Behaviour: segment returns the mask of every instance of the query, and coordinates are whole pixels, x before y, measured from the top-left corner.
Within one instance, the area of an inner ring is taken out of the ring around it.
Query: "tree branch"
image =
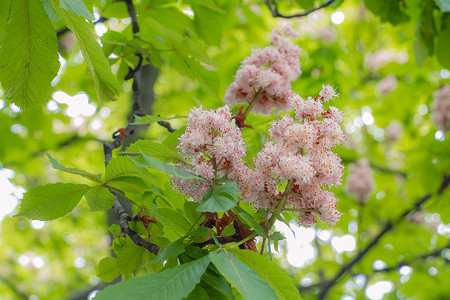
[[[446,262],[450,262],[448,258],[442,256],[441,254],[444,249],[450,248],[450,243],[446,245],[446,246],[429,253],[423,254],[412,258],[412,259],[399,262],[398,264],[394,266],[388,267],[382,269],[374,270],[374,272],[389,272],[398,270],[401,267],[406,265],[410,265],[414,263],[414,260],[423,260],[429,257],[437,257],[441,256]]]
[[[311,9],[301,13],[292,15],[284,15],[279,13],[278,10],[278,5],[276,1],[277,0],[266,0],[266,4],[271,12],[273,17],[287,18],[291,18],[304,17],[318,10],[328,6],[337,0],[330,0],[317,7]]]
[[[421,209],[423,204],[432,197],[432,194],[429,194],[422,197],[414,203],[413,207],[407,210],[403,213],[394,221],[388,221],[383,228],[374,239],[349,262],[342,267],[331,280],[325,282],[320,286],[322,287],[318,297],[318,299],[324,299],[327,294],[329,290],[340,278],[343,275],[348,271],[366,255],[372,248],[378,244],[380,240],[386,233],[390,232],[393,228],[410,214],[417,211]],[[447,189],[450,184],[450,174],[443,176],[443,180],[442,184],[436,194],[440,195]]]

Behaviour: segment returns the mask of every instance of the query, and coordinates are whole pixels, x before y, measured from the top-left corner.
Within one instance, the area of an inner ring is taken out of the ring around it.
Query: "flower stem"
[[[288,182],[283,195],[280,201],[274,211],[268,223],[267,228],[269,230],[271,229],[275,222],[277,218],[285,208],[284,207],[286,203],[289,194],[292,188],[295,181],[295,179],[290,179]]]
[[[263,90],[263,88],[261,88],[258,90],[255,89],[256,94],[255,95],[255,96],[249,104],[245,111],[244,112],[241,118],[245,120],[250,111],[258,99],[261,94],[262,94]]]

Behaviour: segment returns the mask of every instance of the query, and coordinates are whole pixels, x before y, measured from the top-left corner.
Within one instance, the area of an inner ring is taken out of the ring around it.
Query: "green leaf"
[[[5,1],[0,1],[0,42],[3,35],[4,34],[9,18],[10,8],[12,0],[3,0]]]
[[[209,255],[211,262],[215,265],[219,272],[223,274],[228,281],[239,291],[244,299],[279,299],[270,285],[269,287],[268,282],[267,282],[260,278],[255,271],[251,269],[240,261],[227,249],[223,248],[220,252],[211,252]]]
[[[421,66],[423,62],[426,58],[428,54],[428,50],[420,35],[416,34],[416,39],[413,46],[414,53],[416,61],[417,66]]]
[[[121,176],[121,177],[113,179],[109,181],[108,180],[108,185],[115,188],[120,190],[126,193],[131,193],[139,195],[144,193],[145,191],[149,191],[150,189],[143,179],[131,176]]]
[[[170,175],[184,179],[189,179],[204,180],[206,180],[202,178],[187,171],[179,169],[171,165],[166,164],[156,160],[149,156],[144,153],[141,152],[142,157],[143,159],[143,163],[148,167],[152,167],[163,171],[169,174]],[[139,164],[139,161],[136,157],[132,157],[134,158],[131,158],[135,163]]]
[[[50,1],[52,0],[41,0],[42,3],[44,8],[47,13],[48,16],[50,20],[55,22],[60,20],[58,16],[52,6],[51,2]]]
[[[77,40],[85,61],[87,65],[92,72],[94,80],[94,84],[98,99],[102,102],[106,100],[115,100],[115,95],[119,94],[121,90],[121,86],[112,72],[109,63],[95,37],[92,24],[87,22],[84,18],[76,15],[63,9],[59,8],[57,0],[51,0],[52,4],[58,15],[66,25],[74,34]]]
[[[441,12],[446,13],[450,12],[450,1],[448,0],[435,0],[435,1],[439,8]]]
[[[229,182],[215,187],[214,191],[209,190],[205,193],[202,204],[197,208],[197,211],[204,212],[226,212],[235,206],[238,200],[237,198],[238,190],[236,182]]]
[[[88,10],[83,2],[83,0],[60,0],[60,7],[66,10],[74,13],[80,16],[90,20],[94,20],[95,19],[93,14]]]
[[[177,147],[179,143],[179,139],[181,135],[185,133],[186,127],[185,125],[177,130],[169,134],[162,144],[166,146],[170,149],[174,151],[177,151]]]
[[[194,12],[194,24],[196,29],[199,34],[205,41],[214,45],[219,46],[222,38],[222,22],[219,21],[222,17],[223,12],[220,7],[218,7],[210,3],[210,1],[191,1],[191,6]]]
[[[186,118],[186,116],[179,116],[177,115],[173,117],[163,117],[157,116],[148,115],[144,116],[135,116],[135,119],[133,123],[130,124],[133,125],[147,124],[155,122],[171,120],[173,119]]]
[[[76,207],[82,196],[86,194],[92,187],[83,184],[61,183],[54,183],[35,187],[26,193],[21,201],[18,216],[23,216],[30,219],[45,220],[52,220],[63,216],[72,211]]]
[[[267,239],[268,235],[262,226],[249,214],[243,209],[239,207],[238,211],[238,215],[243,219],[249,222],[252,226],[255,231],[261,236]]]
[[[92,211],[97,211],[109,209],[113,206],[114,202],[114,197],[107,188],[106,188],[102,186],[98,186],[88,191],[88,192],[85,196],[88,204],[89,204],[91,212]]]
[[[130,145],[126,152],[127,153],[138,153],[142,152],[148,156],[158,159],[165,160],[179,161],[183,159],[178,155],[178,153],[170,149],[166,146],[162,144],[154,142],[150,140],[138,140],[138,141]]]
[[[101,176],[101,174],[93,174],[83,170],[79,170],[74,168],[67,168],[63,166],[57,161],[48,153],[46,153],[49,160],[53,168],[69,173],[79,175],[94,182],[101,183],[102,183]]]
[[[278,232],[274,232],[270,237],[270,239],[274,241],[278,241],[286,239],[286,237],[281,234],[281,233],[277,231]]]
[[[450,57],[449,53],[450,45],[450,28],[446,28],[440,32],[439,40],[437,45],[436,54],[438,60],[440,64],[446,68],[450,69]]]
[[[96,295],[95,300],[115,300],[132,299],[136,300],[143,299],[148,299],[175,300],[187,297],[199,282],[210,261],[207,255],[201,259],[172,268],[156,274],[150,274],[135,278],[107,287]]]
[[[275,292],[277,296],[277,299],[284,299],[288,300],[301,299],[298,289],[295,286],[292,280],[285,271],[281,269],[277,264],[258,254],[249,250],[242,250],[238,249],[232,251],[239,260],[254,270],[260,278],[264,279]]]
[[[188,232],[191,227],[189,223],[183,215],[177,211],[167,208],[160,208],[153,212],[153,217],[166,228],[166,227],[174,231],[180,236],[182,236]]]
[[[163,251],[157,255],[151,262],[146,265],[151,265],[157,263],[162,263],[166,260],[170,258],[176,257],[182,253],[185,252],[185,248],[183,244],[179,241],[175,241],[162,250]]]
[[[133,243],[129,237],[126,238],[126,244],[116,253],[118,258],[109,257],[103,258],[99,263],[97,275],[105,282],[110,282],[120,275],[125,274],[129,274],[133,272],[140,267],[142,257],[145,251],[145,248],[138,246]]]
[[[0,80],[5,94],[4,98],[15,103],[19,106],[23,107],[30,106],[35,106],[46,102],[48,98],[47,95],[51,82],[57,74],[59,69],[58,50],[58,46],[55,31],[40,1],[20,1],[18,0],[11,3],[9,16],[10,20],[6,25],[5,32],[1,41],[0,56]]]
[[[126,157],[117,157],[112,159],[111,159],[106,168],[105,177],[105,183],[109,183],[109,181],[115,180],[121,177],[137,177],[143,179],[148,179],[150,176],[146,170],[137,166],[130,158]]]

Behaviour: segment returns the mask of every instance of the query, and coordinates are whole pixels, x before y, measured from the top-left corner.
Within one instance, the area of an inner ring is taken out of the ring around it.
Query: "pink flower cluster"
[[[433,113],[432,117],[435,123],[444,131],[448,131],[450,128],[450,85],[445,85],[433,94],[434,101],[432,105]]]
[[[183,167],[194,174],[208,180],[223,176],[227,174],[232,177],[242,168],[243,164],[242,158],[246,155],[246,149],[243,141],[241,132],[232,118],[229,106],[225,106],[215,110],[204,110],[202,107],[198,108],[194,108],[187,118],[187,125],[185,133],[180,138],[180,142],[178,146],[179,153],[189,165]],[[201,202],[204,194],[212,186],[210,181],[189,180],[177,178],[173,178],[173,186],[183,193],[190,196],[196,201]]]
[[[371,169],[368,160],[360,160],[355,164],[350,164],[349,169],[350,174],[347,178],[346,183],[346,192],[351,195],[356,199],[359,204],[364,205],[369,199],[368,197],[370,193],[374,188],[374,181]]]
[[[288,37],[294,38],[298,38],[298,34],[289,27],[284,29],[284,38],[278,29],[274,29],[271,36],[271,46],[261,49],[252,50],[251,55],[244,60],[233,81],[225,94],[224,102],[229,105],[233,105],[237,103],[249,103],[253,101],[255,97],[259,95],[258,99],[253,108],[254,113],[270,114],[274,108],[278,110],[287,108],[290,96],[294,95],[291,89],[291,82],[296,80],[301,75],[299,58],[300,48],[292,43]]]
[[[253,191],[247,193],[247,199],[252,201],[256,207],[270,208],[276,206],[286,192],[288,193],[287,207],[300,210],[299,217],[301,226],[310,226],[316,223],[316,216],[320,216],[321,220],[334,225],[339,219],[340,214],[336,209],[337,197],[325,188],[340,185],[343,168],[340,157],[334,153],[330,149],[342,142],[345,136],[340,126],[342,122],[342,113],[333,106],[324,112],[322,100],[327,101],[337,96],[331,86],[324,86],[320,93],[321,97],[303,99],[297,95],[290,97],[289,106],[293,111],[296,117],[292,117],[288,114],[282,117],[279,121],[273,122],[270,131],[271,139],[258,154],[254,162],[253,185],[248,188]],[[293,188],[289,191],[283,191],[282,187],[288,180],[294,180]]]

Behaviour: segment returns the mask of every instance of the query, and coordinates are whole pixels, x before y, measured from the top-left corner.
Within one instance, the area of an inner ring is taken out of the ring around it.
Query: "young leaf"
[[[58,0],[51,0],[52,4],[58,15],[72,32],[74,33],[86,63],[92,72],[94,79],[94,83],[98,99],[102,102],[106,100],[115,100],[115,96],[121,91],[121,87],[115,76],[113,74],[107,59],[104,54],[93,33],[92,24],[87,22],[84,18],[74,14],[59,7]]]
[[[72,211],[78,203],[83,195],[85,195],[92,187],[83,184],[61,183],[54,183],[35,187],[26,193],[21,201],[18,216],[23,216],[30,219],[43,220],[52,220],[63,216]]]
[[[260,278],[255,271],[251,269],[240,261],[227,249],[223,249],[219,252],[211,252],[209,255],[211,261],[216,267],[225,277],[241,294],[244,299],[278,299],[278,298],[271,286],[268,285],[267,282]]]
[[[99,263],[97,275],[105,282],[109,282],[113,280],[118,276],[122,274],[128,274],[133,272],[139,267],[141,263],[141,259],[143,255],[146,250],[142,247],[135,245],[127,236],[126,245],[119,250],[117,254],[117,258],[109,257],[102,259]]]
[[[90,20],[94,20],[95,19],[93,14],[87,9],[83,2],[83,0],[60,0],[60,7],[66,10],[74,13],[80,16]]]
[[[79,175],[94,182],[101,183],[102,183],[101,176],[101,174],[94,174],[87,172],[83,170],[79,170],[74,168],[67,168],[63,166],[57,161],[48,153],[46,153],[50,162],[51,163],[53,168],[69,173]]]
[[[57,75],[59,67],[57,38],[53,27],[40,1],[12,1],[9,11],[9,20],[5,28],[5,33],[1,41],[0,56],[0,81],[5,94],[4,98],[13,102],[22,107],[38,105],[47,101],[47,93],[53,78]],[[2,12],[2,16],[6,17],[5,12]]]
[[[197,209],[197,211],[204,212],[226,212],[235,206],[237,202],[237,198],[238,190],[236,182],[229,182],[216,187],[213,191],[208,190],[205,195],[202,203]]]
[[[113,300],[132,299],[136,300],[145,299],[159,299],[164,300],[168,299],[175,300],[187,297],[199,282],[210,261],[207,255],[201,259],[172,268],[159,273],[150,274],[135,278],[107,287],[96,295],[95,300]]]
[[[298,289],[295,286],[291,278],[287,274],[287,273],[274,263],[267,259],[267,258],[249,250],[242,250],[238,249],[231,251],[240,261],[256,271],[259,277],[265,280],[275,292],[277,295],[277,299],[285,299],[289,300],[294,299],[301,299]]]
[[[114,202],[114,196],[110,193],[108,189],[102,186],[98,186],[88,191],[85,196],[88,204],[89,204],[91,211],[98,211],[102,210],[109,209],[113,206]]]
[[[151,262],[146,265],[148,266],[157,263],[162,263],[167,259],[171,258],[176,257],[185,251],[185,247],[184,246],[181,242],[177,241],[175,241],[167,246],[167,247],[163,249],[163,251],[156,256]]]
[[[170,175],[181,178],[185,179],[189,179],[204,180],[206,180],[189,172],[184,170],[179,169],[171,165],[163,163],[154,159],[146,154],[141,152],[143,158],[143,162],[147,167],[151,167],[162,170]],[[134,162],[140,164],[139,159],[134,157],[135,158],[131,158]]]
[[[138,153],[142,152],[151,157],[162,160],[167,160],[178,161],[182,160],[178,153],[170,149],[166,146],[162,144],[154,142],[150,140],[138,140],[138,141],[130,145],[126,152],[127,153]]]

